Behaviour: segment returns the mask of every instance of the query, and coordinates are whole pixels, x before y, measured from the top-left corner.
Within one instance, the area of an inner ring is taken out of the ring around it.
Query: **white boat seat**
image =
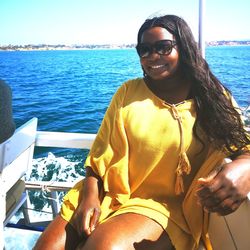
[[[11,188],[7,193],[6,196],[6,217],[5,221],[7,222],[8,220],[16,209],[21,205],[23,204],[24,200],[25,197],[26,199],[26,195],[24,194],[25,190],[25,183],[23,180],[19,179]],[[6,224],[5,222],[4,224]]]
[[[24,190],[24,183],[20,180],[24,175],[28,171],[32,165],[33,154],[36,136],[37,122],[37,118],[34,118],[29,121],[16,130],[14,134],[10,138],[4,142],[0,144],[0,197],[1,201],[0,206],[0,219],[1,223],[0,228],[0,249],[3,249],[4,245],[3,240],[3,231],[4,225],[6,225],[11,217],[19,208],[26,200],[26,196]]]
[[[212,244],[213,250],[222,250],[224,249],[229,250],[233,250],[237,249],[242,250],[250,250],[250,239],[249,235],[250,231],[250,195],[247,200],[245,200],[237,210],[233,213],[226,216],[220,216],[215,213],[210,213],[209,226],[209,236],[211,240]]]
[[[249,235],[250,231],[250,192],[247,198],[236,211],[226,216],[220,216],[215,213],[211,213],[209,217],[209,228],[208,230],[210,239],[212,244],[213,250],[220,250],[224,249],[229,250],[233,250],[237,249],[242,250],[250,250],[250,239]],[[230,162],[231,160],[227,158],[224,162]]]

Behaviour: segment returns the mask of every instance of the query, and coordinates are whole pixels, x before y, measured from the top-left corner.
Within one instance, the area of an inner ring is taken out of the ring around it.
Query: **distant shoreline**
[[[115,45],[111,44],[97,45],[92,44],[90,45],[69,45],[71,46],[58,44],[58,45],[41,44],[37,45],[29,44],[27,45],[8,45],[0,46],[0,51],[38,51],[59,50],[95,50],[100,49],[98,50],[109,49],[131,49],[135,48],[136,44],[131,44]],[[248,41],[215,41],[207,42],[206,45],[207,47],[228,46],[250,46],[250,40],[246,40]]]

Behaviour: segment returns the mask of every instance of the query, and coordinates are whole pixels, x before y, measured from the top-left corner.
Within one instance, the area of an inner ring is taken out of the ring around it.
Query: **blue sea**
[[[38,130],[45,131],[79,132],[84,133],[96,133],[112,96],[120,85],[125,81],[142,75],[141,67],[135,49],[126,49],[112,50],[81,50],[59,51],[0,51],[0,78],[5,80],[12,87],[13,97],[13,109],[14,117],[17,127],[34,117],[39,118]],[[246,109],[250,102],[250,46],[223,46],[219,47],[208,47],[206,51],[206,58],[213,72],[231,91],[242,109]],[[33,180],[70,180],[84,174],[82,165],[87,153],[87,151],[58,149],[57,150],[38,148],[35,152],[35,158],[32,171],[27,174],[27,178]],[[39,197],[34,197],[38,199],[34,204],[39,204]],[[40,204],[36,208],[44,206]]]

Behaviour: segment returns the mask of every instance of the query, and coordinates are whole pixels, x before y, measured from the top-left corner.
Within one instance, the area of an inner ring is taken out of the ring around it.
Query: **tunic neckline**
[[[167,106],[171,108],[174,107],[178,108],[181,107],[186,107],[186,105],[186,104],[190,104],[187,107],[188,108],[194,103],[194,99],[193,98],[184,100],[178,103],[173,104],[169,103],[166,101],[157,96],[148,86],[143,78],[141,78],[143,85],[146,90],[154,99],[158,101],[165,106]]]

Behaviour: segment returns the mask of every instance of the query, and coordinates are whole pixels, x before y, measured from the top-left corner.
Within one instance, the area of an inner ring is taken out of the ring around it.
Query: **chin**
[[[154,80],[158,81],[170,79],[172,78],[172,75],[168,74],[166,75],[152,76],[149,77],[153,80]]]

